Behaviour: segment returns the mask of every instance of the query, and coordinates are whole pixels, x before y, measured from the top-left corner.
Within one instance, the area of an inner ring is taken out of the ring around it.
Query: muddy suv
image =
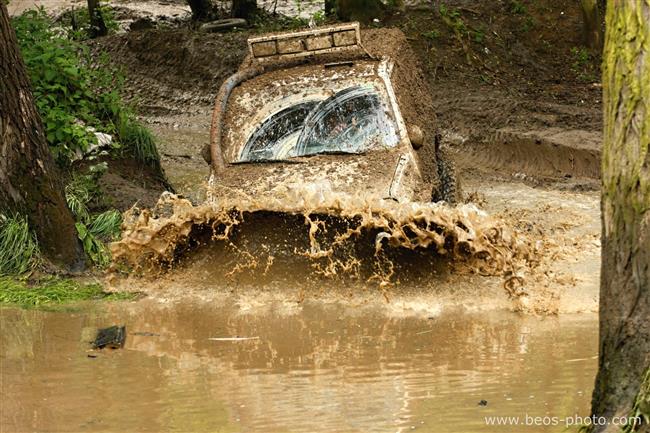
[[[239,71],[224,82],[217,96],[213,114],[210,148],[203,153],[211,167],[212,200],[219,200],[220,194],[235,190],[253,197],[277,195],[279,185],[283,191],[293,188],[309,189],[324,197],[340,194],[362,196],[367,200],[394,200],[400,202],[444,201],[455,203],[457,196],[455,175],[439,149],[431,97],[421,71],[402,33],[392,29],[361,32],[357,22],[296,32],[272,34],[248,39],[249,53]]]

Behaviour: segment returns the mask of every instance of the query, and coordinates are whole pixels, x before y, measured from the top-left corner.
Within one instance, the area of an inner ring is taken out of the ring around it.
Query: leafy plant
[[[111,255],[106,243],[114,240],[119,236],[122,219],[121,213],[113,209],[97,215],[91,216],[88,210],[88,204],[99,196],[98,178],[106,169],[106,165],[104,163],[91,166],[88,174],[74,174],[71,181],[65,188],[66,202],[77,219],[75,226],[85,252],[92,262],[99,267],[105,267],[110,263]]]
[[[78,9],[74,9],[63,15],[62,20],[69,21],[69,27],[65,27],[69,38],[77,40],[85,40],[89,38],[90,30],[89,10],[85,7]],[[119,30],[119,24],[116,19],[112,8],[107,5],[99,5],[99,11],[101,14],[105,25],[110,34]]]
[[[573,62],[571,66],[572,71],[575,73],[579,80],[588,82],[589,81],[594,81],[596,78],[591,69],[591,65],[592,57],[588,50],[582,46],[581,48],[575,47],[571,47],[571,55],[573,59]]]
[[[84,250],[93,263],[97,266],[101,267],[105,267],[110,264],[111,256],[106,243],[113,240],[119,236],[122,219],[121,214],[115,210],[110,210],[94,217],[88,224],[81,222],[75,224],[79,238],[82,242]]]
[[[311,19],[316,25],[320,25],[324,24],[326,20],[326,16],[324,11],[323,10],[319,10],[312,15]]]
[[[485,32],[482,30],[484,29],[480,29],[472,31],[472,35],[475,42],[481,44],[484,42],[485,38]]]
[[[454,8],[449,8],[444,4],[440,4],[439,9],[440,15],[445,23],[456,33],[460,35],[467,34],[468,30],[459,10]]]
[[[100,177],[107,171],[108,167],[106,161],[90,166],[88,173],[84,174],[73,172],[71,180],[65,187],[65,194],[67,205],[78,220],[86,222],[91,218],[88,209],[88,204],[99,199],[100,191],[98,182]]]
[[[533,29],[535,26],[535,22],[532,16],[527,16],[524,22],[521,27],[522,32],[526,33]]]
[[[511,3],[511,12],[515,14],[520,14],[522,15],[527,13],[527,9],[525,5],[521,2],[516,0],[512,0]]]
[[[116,210],[112,209],[96,216],[90,223],[88,227],[90,233],[99,238],[112,241],[119,237],[121,231],[122,215]]]
[[[30,230],[27,220],[22,216],[18,215],[9,217],[0,213],[0,276],[5,275],[15,275],[22,274],[30,270],[37,263],[39,254],[38,244],[34,235]]]
[[[69,279],[49,278],[34,286],[30,286],[23,281],[20,281],[10,277],[0,277],[0,304],[10,304],[19,305],[25,307],[38,307],[53,304],[95,299],[118,300],[126,300],[135,298],[138,294],[130,293],[109,293],[104,291],[101,285],[97,284],[82,284],[74,280]]]
[[[84,251],[95,265],[102,268],[108,266],[110,263],[111,257],[110,252],[104,242],[97,238],[86,224],[78,221],[75,225],[78,233],[78,236],[82,243]]]
[[[440,37],[440,33],[436,30],[435,29],[428,32],[422,33],[422,36],[428,39],[432,40],[436,40]]]
[[[151,134],[136,121],[135,117],[122,100],[120,94],[124,80],[123,76],[111,66],[109,60],[105,55],[95,59],[91,58],[88,47],[80,43],[68,32],[55,30],[52,21],[42,9],[27,11],[12,20],[31,81],[36,105],[43,120],[46,136],[54,157],[60,165],[67,165],[73,160],[83,157],[91,147],[97,144],[96,131],[118,136],[120,140],[114,140],[110,151],[117,152],[121,147],[150,162],[159,157]]]

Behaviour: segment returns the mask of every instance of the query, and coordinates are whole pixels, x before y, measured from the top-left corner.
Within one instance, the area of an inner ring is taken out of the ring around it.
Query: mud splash
[[[435,257],[457,272],[504,277],[504,287],[510,297],[516,299],[528,296],[524,287],[525,276],[538,264],[539,248],[524,234],[512,229],[505,221],[492,217],[472,204],[451,207],[441,203],[400,203],[389,200],[370,200],[360,196],[333,193],[312,185],[285,189],[282,194],[254,198],[231,191],[221,191],[216,199],[198,205],[172,194],[164,193],[153,210],[133,208],[126,213],[121,239],[111,245],[115,271],[126,268],[146,273],[157,273],[174,267],[182,258],[207,245],[222,243],[228,246],[230,269],[225,272],[226,276],[248,271],[266,274],[277,264],[292,259],[307,259],[314,274],[327,278],[360,278],[386,291],[399,279],[404,258],[394,253],[404,251]],[[262,236],[263,245],[239,242],[240,229],[251,220],[259,230],[267,230]]]

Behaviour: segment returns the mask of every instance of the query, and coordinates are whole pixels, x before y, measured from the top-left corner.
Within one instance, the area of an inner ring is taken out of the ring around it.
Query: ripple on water
[[[316,302],[292,315],[277,314],[270,308],[256,314],[239,314],[237,309],[207,303],[162,305],[148,301],[90,307],[76,313],[2,310],[0,335],[3,385],[1,423],[6,430],[117,431],[378,432],[408,430],[444,432],[485,431],[484,416],[586,415],[597,362],[597,323],[595,315],[538,319],[502,313],[462,314],[443,313],[432,319],[417,317],[395,317],[382,310],[369,308],[352,313],[339,304],[319,307]],[[125,349],[100,353],[96,359],[86,357],[88,328],[124,322],[129,333]],[[256,340],[233,342],[208,340],[215,336],[259,336]],[[132,335],[136,331],[156,332],[159,336]],[[482,399],[489,401],[487,406],[477,406]],[[515,425],[502,431],[520,431]]]

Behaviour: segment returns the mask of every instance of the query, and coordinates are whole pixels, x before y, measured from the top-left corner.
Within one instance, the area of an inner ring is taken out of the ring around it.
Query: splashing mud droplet
[[[360,279],[380,289],[386,298],[390,300],[390,288],[413,272],[415,267],[432,269],[443,266],[455,272],[504,277],[506,293],[514,299],[527,296],[524,284],[526,272],[537,264],[538,250],[526,235],[511,228],[505,221],[492,217],[472,204],[451,207],[443,203],[399,203],[392,200],[376,200],[324,190],[315,193],[308,188],[292,187],[284,191],[258,197],[243,196],[240,192],[222,190],[212,196],[220,198],[197,205],[170,193],[163,194],[154,210],[131,209],[125,214],[122,238],[111,245],[114,274],[136,270],[140,273],[159,273],[172,268],[203,250],[210,250],[213,255],[207,263],[222,267],[225,278],[251,271],[256,277],[297,272],[292,266],[301,261],[306,262],[307,273],[325,279],[348,278]],[[252,238],[249,231],[257,233]]]

